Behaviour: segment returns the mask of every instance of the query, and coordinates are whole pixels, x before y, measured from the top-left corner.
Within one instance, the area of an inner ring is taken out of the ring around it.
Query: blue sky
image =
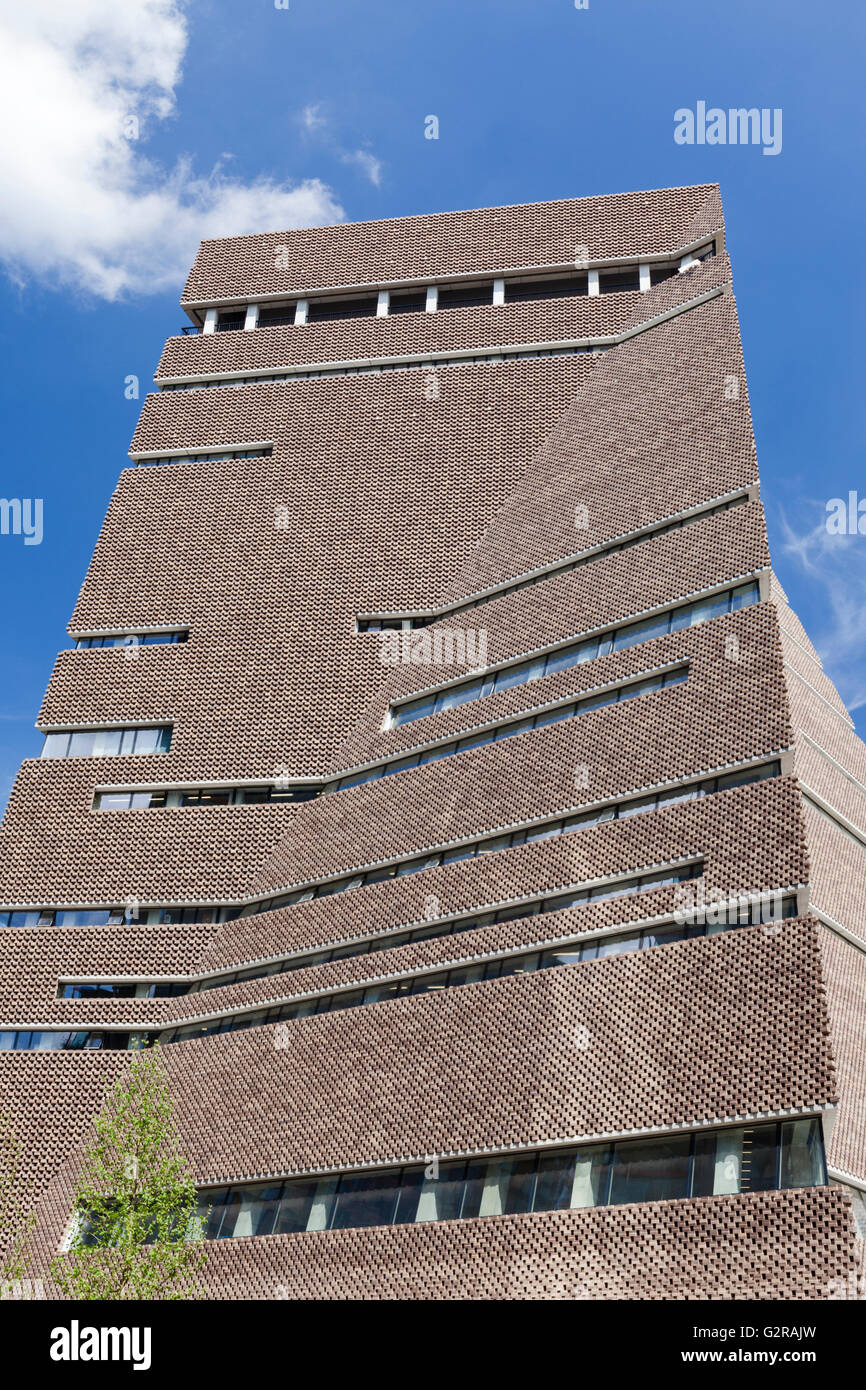
[[[117,0],[0,0],[7,148],[0,158],[0,240],[5,440],[2,496],[44,499],[44,540],[26,547],[21,536],[0,536],[6,676],[0,701],[0,800],[22,759],[39,751],[34,720],[141,406],[124,398],[124,378],[135,373],[145,394],[165,338],[185,321],[176,304],[199,236],[288,226],[291,219],[349,220],[709,181],[722,185],[767,515],[777,572],[862,730],[866,703],[866,536],[828,537],[822,523],[827,499],[866,488],[862,459],[863,61],[866,6],[740,0],[713,7],[680,0],[591,0],[583,11],[570,0],[441,0],[431,5],[382,0],[243,1]],[[752,146],[679,146],[673,140],[674,111],[703,99],[709,106],[782,108],[784,145],[775,158]],[[125,111],[138,114],[139,139],[116,133]],[[439,117],[440,139],[424,139],[425,116]]]

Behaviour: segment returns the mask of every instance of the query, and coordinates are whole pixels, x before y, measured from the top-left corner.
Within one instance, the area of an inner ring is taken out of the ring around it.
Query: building
[[[847,1298],[861,1271],[866,1124],[864,1081],[866,749],[771,570],[719,190],[706,185],[205,241],[181,301],[195,329],[168,340],[86,575],[39,717],[45,755],[23,762],[3,825],[0,1108],[14,1119],[39,1196],[36,1247],[45,1259],[64,1238],[80,1146],[103,1094],[139,1042],[161,1038],[186,1152],[212,1212],[207,1276],[217,1297]]]

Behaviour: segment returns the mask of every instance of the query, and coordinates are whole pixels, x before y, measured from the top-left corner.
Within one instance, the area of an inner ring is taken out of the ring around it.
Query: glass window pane
[[[482,683],[479,679],[470,683],[445,692],[436,700],[436,710],[454,708],[480,697],[482,692]],[[442,702],[440,707],[440,698]]]
[[[268,1235],[272,1233],[279,1209],[282,1182],[276,1184],[258,1185],[239,1189],[239,1200],[236,1204],[232,1234],[236,1237],[262,1235]]]
[[[686,926],[668,926],[655,929],[647,929],[642,932],[642,946],[650,947],[678,942],[686,937]]]
[[[624,819],[643,812],[655,809],[657,797],[653,796],[647,796],[628,803],[619,809],[619,818]]]
[[[561,832],[561,822],[555,822],[548,825],[536,826],[526,831],[526,842],[531,843],[540,841],[550,838],[557,837]]]
[[[98,748],[102,749],[110,731],[79,730],[73,733],[70,739],[69,756],[93,756]],[[119,731],[112,731],[115,736],[115,740],[119,740]]]
[[[501,974],[523,974],[534,973],[540,966],[540,954],[536,952],[527,955],[503,961]]]
[[[700,795],[700,790],[696,786],[684,789],[673,789],[663,792],[658,795],[657,802],[659,810],[664,806],[668,806],[695,799]]]
[[[364,1002],[370,1004],[397,997],[400,991],[400,982],[390,982],[385,984],[370,986],[364,990]]]
[[[413,1223],[420,1219],[418,1213],[420,1197],[425,1184],[425,1170],[421,1168],[410,1168],[402,1171],[393,1221],[393,1224],[402,1224]]]
[[[714,617],[727,613],[730,607],[730,596],[725,593],[707,599],[691,606],[690,622],[691,626],[697,625]]]
[[[396,711],[396,723],[400,724],[407,721],[425,717],[433,713],[435,704],[435,697],[431,696],[402,707]]]
[[[331,1229],[340,1229],[388,1225],[392,1224],[396,1206],[398,1173],[393,1171],[385,1174],[363,1174],[343,1176],[340,1180],[331,1225]]]
[[[253,1234],[277,1234],[292,1233],[306,1230],[309,1219],[313,1198],[319,1185],[316,1179],[309,1180],[290,1180],[281,1185],[277,1185],[270,1189],[277,1197],[268,1231],[260,1229]]]
[[[558,671],[569,669],[586,661],[594,659],[598,651],[598,639],[591,639],[577,645],[564,648],[547,656],[546,673],[551,674]]]
[[[498,740],[510,737],[535,727],[535,722],[534,718],[530,717],[502,726],[494,731],[494,737]]]
[[[460,1161],[456,1163],[432,1163],[423,1171],[424,1177],[419,1196],[414,1220],[418,1222],[454,1219],[460,1215],[466,1169],[466,1162]]]
[[[571,907],[582,905],[590,899],[587,890],[578,890],[572,893],[567,894],[545,901],[543,908],[544,912],[562,910]]]
[[[776,1189],[777,1181],[777,1160],[778,1156],[777,1141],[778,1127],[775,1123],[744,1129],[742,1165],[742,1191],[760,1191]]]
[[[633,932],[628,934],[619,936],[607,941],[599,942],[598,958],[610,955],[618,955],[639,949],[641,932]]]
[[[424,976],[412,983],[412,993],[422,994],[437,993],[442,991],[447,987],[448,979],[446,972],[442,972],[434,975]]]
[[[605,692],[578,702],[576,708],[578,713],[583,713],[608,706],[617,702],[618,697],[616,691],[611,692]]]
[[[652,639],[661,635],[665,635],[669,631],[670,613],[664,613],[635,624],[631,624],[617,633],[614,639],[614,650],[617,651]]]
[[[159,751],[161,739],[161,730],[156,728],[138,729],[135,738],[135,753],[140,754],[146,754]]]
[[[583,957],[583,946],[576,942],[574,945],[546,950],[543,954],[541,963],[542,969],[579,963]]]
[[[567,1209],[571,1206],[575,1156],[573,1152],[544,1154],[539,1159],[533,1207],[534,1211],[547,1211]]]
[[[205,1239],[219,1239],[225,1214],[228,1196],[228,1192],[224,1190],[211,1193],[206,1191],[199,1194],[198,1205],[198,1214],[203,1221],[206,1215],[204,1234]]]
[[[511,835],[501,835],[482,842],[477,849],[478,855],[482,855],[500,850],[508,847],[513,843]]]
[[[542,727],[561,722],[574,716],[576,709],[576,705],[572,703],[565,706],[560,706],[554,709],[542,712],[535,717],[534,723],[537,728]]]
[[[751,582],[733,589],[732,606],[734,611],[758,601],[759,593],[759,586],[757,582]]]
[[[491,743],[495,740],[495,731],[488,730],[473,736],[469,738],[460,740],[458,746],[458,751],[464,751],[467,749],[478,747]]]
[[[597,1145],[563,1155],[553,1154],[541,1158],[539,1165],[538,1182],[534,1206],[534,1210],[582,1209],[604,1204],[607,1198],[610,1148],[606,1145]]]
[[[781,1188],[790,1188],[821,1185],[826,1184],[823,1144],[820,1121],[816,1119],[805,1119],[782,1124]]]
[[[495,674],[495,689],[497,693],[521,684],[526,681],[528,668],[526,663],[499,671]]]
[[[662,1139],[619,1143],[615,1148],[610,1200],[611,1204],[616,1204],[688,1197],[690,1137],[681,1135]]]
[[[737,1128],[714,1134],[695,1135],[694,1170],[691,1196],[720,1195],[740,1192],[743,1152],[743,1129]]]
[[[442,864],[457,862],[475,857],[476,851],[476,846],[472,845],[462,845],[454,848],[443,853],[442,858]]]
[[[457,968],[449,972],[448,979],[448,988],[479,981],[485,978],[485,963],[481,962]]]
[[[70,735],[67,731],[59,733],[49,733],[45,737],[40,757],[61,757],[66,755]]]
[[[308,1231],[329,1229],[338,1180],[333,1176],[319,1181],[312,1199],[306,1229]]]

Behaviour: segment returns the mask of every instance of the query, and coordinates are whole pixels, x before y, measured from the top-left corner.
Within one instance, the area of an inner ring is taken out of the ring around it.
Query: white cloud
[[[814,592],[824,595],[824,620],[819,629],[808,633],[822,657],[827,674],[832,679],[850,712],[866,706],[866,535],[834,535],[827,531],[825,508],[820,505],[820,519],[812,529],[798,533],[783,516],[784,549],[808,578]]]
[[[327,126],[328,122],[326,117],[322,115],[321,104],[309,104],[303,108],[301,115],[301,121],[305,129],[309,132],[313,132],[323,129]]]
[[[334,123],[330,115],[325,113],[321,102],[306,104],[297,116],[305,135],[317,137],[332,154],[344,164],[357,166],[376,188],[381,187],[383,168],[382,161],[365,148],[347,149],[335,136],[333,129]]]
[[[340,157],[343,162],[349,164],[357,164],[376,187],[380,187],[382,178],[382,162],[368,151],[361,149],[350,152],[341,152]]]
[[[330,189],[312,178],[294,186],[261,176],[246,182],[227,174],[222,163],[207,173],[196,173],[188,159],[165,171],[143,153],[148,130],[174,113],[188,36],[183,0],[0,0],[0,120],[6,133],[0,152],[0,256],[12,279],[78,287],[111,300],[131,292],[154,292],[182,281],[200,238],[337,221],[344,216]],[[139,139],[131,138],[130,116],[139,123]]]

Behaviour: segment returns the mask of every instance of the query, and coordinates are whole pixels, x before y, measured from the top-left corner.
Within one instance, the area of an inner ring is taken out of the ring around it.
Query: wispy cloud
[[[0,0],[0,118],[8,134],[0,149],[0,257],[9,275],[21,284],[33,278],[55,287],[72,285],[108,299],[160,290],[182,280],[200,238],[337,221],[344,216],[330,189],[314,178],[295,185],[261,176],[248,180],[227,175],[224,160],[208,172],[197,172],[187,159],[165,170],[143,153],[148,132],[174,115],[188,41],[187,0],[87,0],[57,5],[56,0]]]
[[[306,134],[317,137],[344,164],[357,166],[376,188],[382,185],[383,162],[367,148],[363,147],[352,149],[347,148],[334,133],[334,120],[324,109],[323,102],[309,104],[302,108],[298,117],[300,125]]]
[[[847,708],[852,711],[866,706],[866,535],[832,534],[827,530],[825,504],[815,502],[804,505],[814,510],[815,525],[799,531],[782,515],[783,549],[823,598],[824,621],[810,635],[823,660],[826,671],[837,687]]]
[[[375,187],[380,187],[382,180],[382,162],[367,150],[358,149],[350,152],[342,152],[340,157],[343,162],[349,164],[357,164]]]
[[[301,112],[300,120],[305,130],[312,133],[327,128],[328,120],[322,113],[322,108],[320,103],[306,105]]]

